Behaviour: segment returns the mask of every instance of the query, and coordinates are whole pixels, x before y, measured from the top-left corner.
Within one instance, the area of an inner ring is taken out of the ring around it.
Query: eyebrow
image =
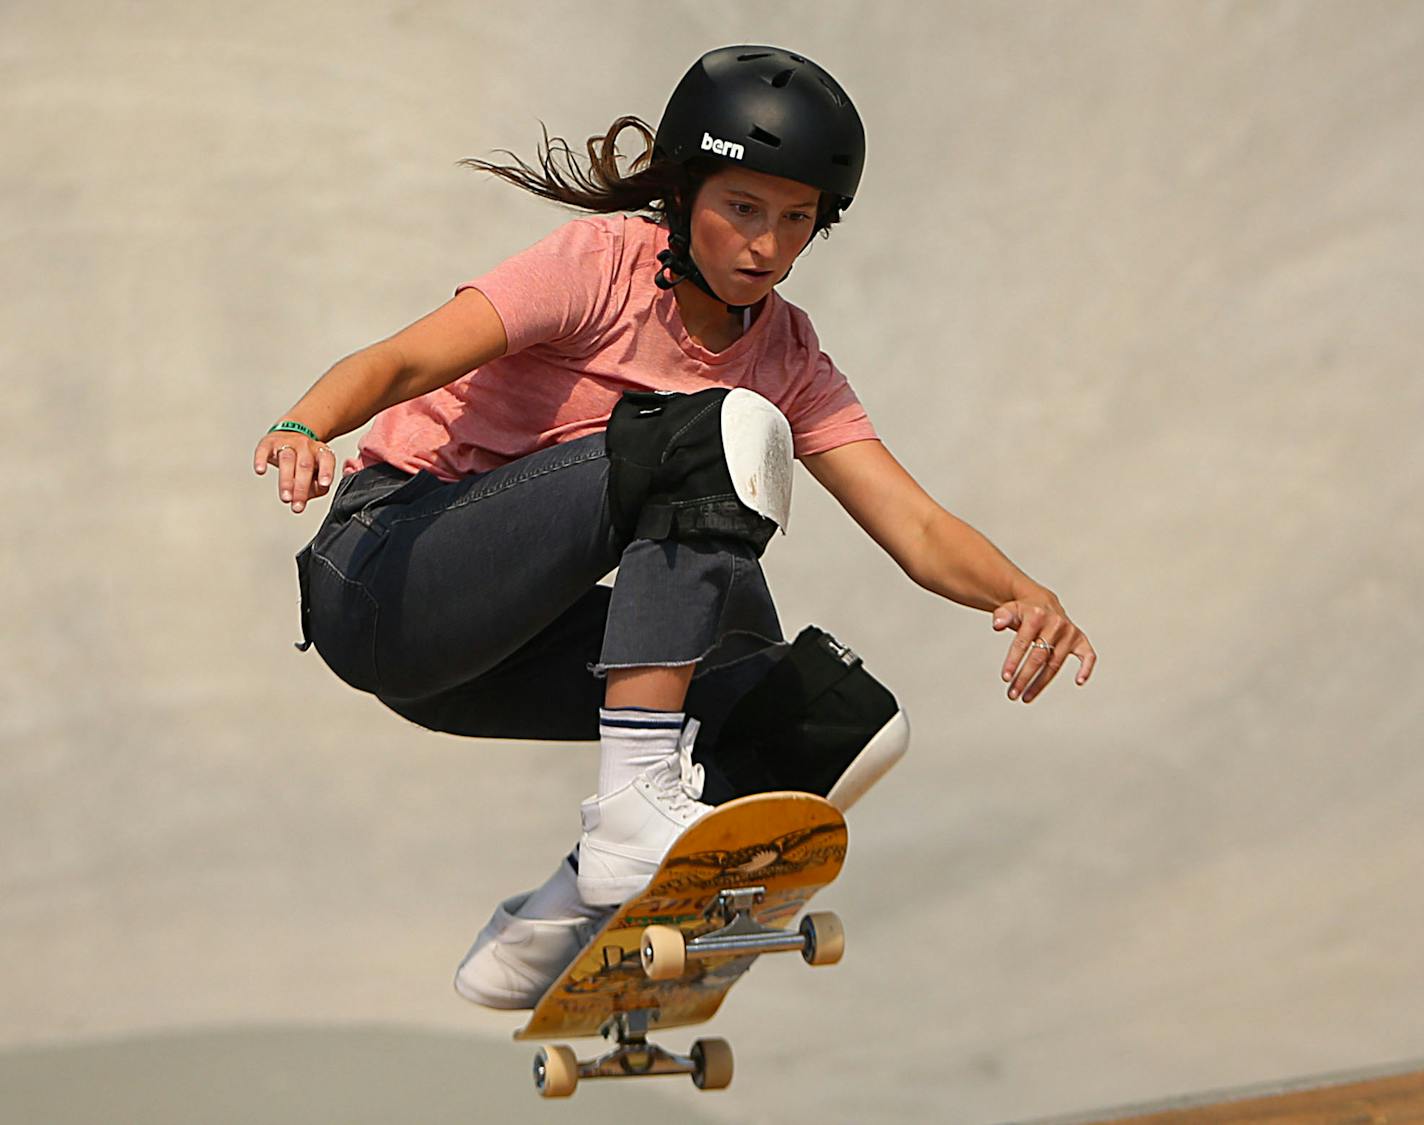
[[[736,188],[728,188],[729,194],[741,196],[758,203],[765,203],[765,200],[751,192]],[[808,208],[816,206],[819,201],[818,199],[812,199],[787,205],[791,207]]]

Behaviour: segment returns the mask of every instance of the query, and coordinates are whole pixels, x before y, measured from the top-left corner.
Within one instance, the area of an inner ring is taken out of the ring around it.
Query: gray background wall
[[[791,535],[768,553],[767,570],[789,632],[815,621],[858,649],[914,718],[912,756],[852,814],[852,857],[828,901],[848,922],[848,958],[824,976],[772,958],[711,1026],[738,1048],[738,1081],[717,1097],[678,1083],[581,1092],[582,1116],[683,1113],[711,1121],[929,1119],[987,1122],[1424,1055],[1421,701],[1421,323],[1424,7],[1413,3],[636,4],[96,4],[0,6],[0,361],[5,375],[0,740],[0,1101],[57,1119],[115,1114],[249,1120],[387,1119],[424,1094],[410,1119],[555,1113],[532,1103],[517,1017],[478,1010],[452,994],[448,976],[496,899],[540,879],[571,837],[596,764],[594,747],[461,741],[410,727],[297,652],[293,556],[326,505],[294,518],[248,465],[256,439],[331,362],[411,321],[567,216],[453,161],[504,147],[532,157],[540,120],[577,143],[624,112],[655,120],[673,83],[701,51],[737,40],[792,45],[829,67],[853,94],[869,127],[869,170],[848,220],[801,262],[783,292],[807,309],[895,453],[935,495],[1057,592],[1102,653],[1090,687],[1061,680],[1031,708],[1005,701],[997,671],[1005,646],[986,618],[918,591],[801,472]],[[403,1091],[392,1110],[357,1094],[380,1078]]]

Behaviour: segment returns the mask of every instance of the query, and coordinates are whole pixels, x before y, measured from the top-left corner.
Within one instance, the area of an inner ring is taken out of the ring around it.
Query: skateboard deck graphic
[[[755,886],[763,891],[748,913],[761,926],[785,930],[808,900],[841,872],[847,841],[845,822],[837,808],[815,795],[786,792],[754,795],[728,802],[692,825],[674,844],[645,890],[619,908],[558,980],[552,984],[514,1038],[522,1040],[596,1035],[620,1014],[645,1013],[649,1030],[701,1023],[715,1014],[729,989],[759,955],[755,952],[729,952],[689,958],[680,976],[671,980],[650,980],[639,958],[645,926],[665,926],[679,928],[685,941],[716,931],[723,923],[706,916],[721,892]]]

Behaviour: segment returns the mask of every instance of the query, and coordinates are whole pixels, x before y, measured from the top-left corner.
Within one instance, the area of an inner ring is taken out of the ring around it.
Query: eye
[[[749,215],[754,212],[755,208],[750,204],[734,201],[730,204],[738,215]]]
[[[797,222],[806,222],[812,220],[812,216],[805,212],[798,211],[790,213],[790,217]]]

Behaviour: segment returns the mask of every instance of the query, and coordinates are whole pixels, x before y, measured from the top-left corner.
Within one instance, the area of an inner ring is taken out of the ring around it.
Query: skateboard
[[[600,1035],[614,1044],[603,1056],[581,1062],[567,1045],[541,1048],[534,1060],[534,1083],[542,1097],[568,1097],[581,1079],[687,1073],[701,1090],[725,1088],[732,1079],[732,1053],[725,1039],[699,1039],[685,1057],[648,1042],[649,1031],[701,1023],[714,1016],[729,990],[761,953],[796,950],[812,965],[836,963],[844,950],[844,932],[838,917],[828,912],[808,913],[794,930],[790,924],[810,898],[839,875],[848,838],[843,817],[831,803],[811,794],[780,791],[728,801],[690,826],[674,843],[644,891],[619,907],[558,980],[550,986],[514,1039],[533,1040]]]

